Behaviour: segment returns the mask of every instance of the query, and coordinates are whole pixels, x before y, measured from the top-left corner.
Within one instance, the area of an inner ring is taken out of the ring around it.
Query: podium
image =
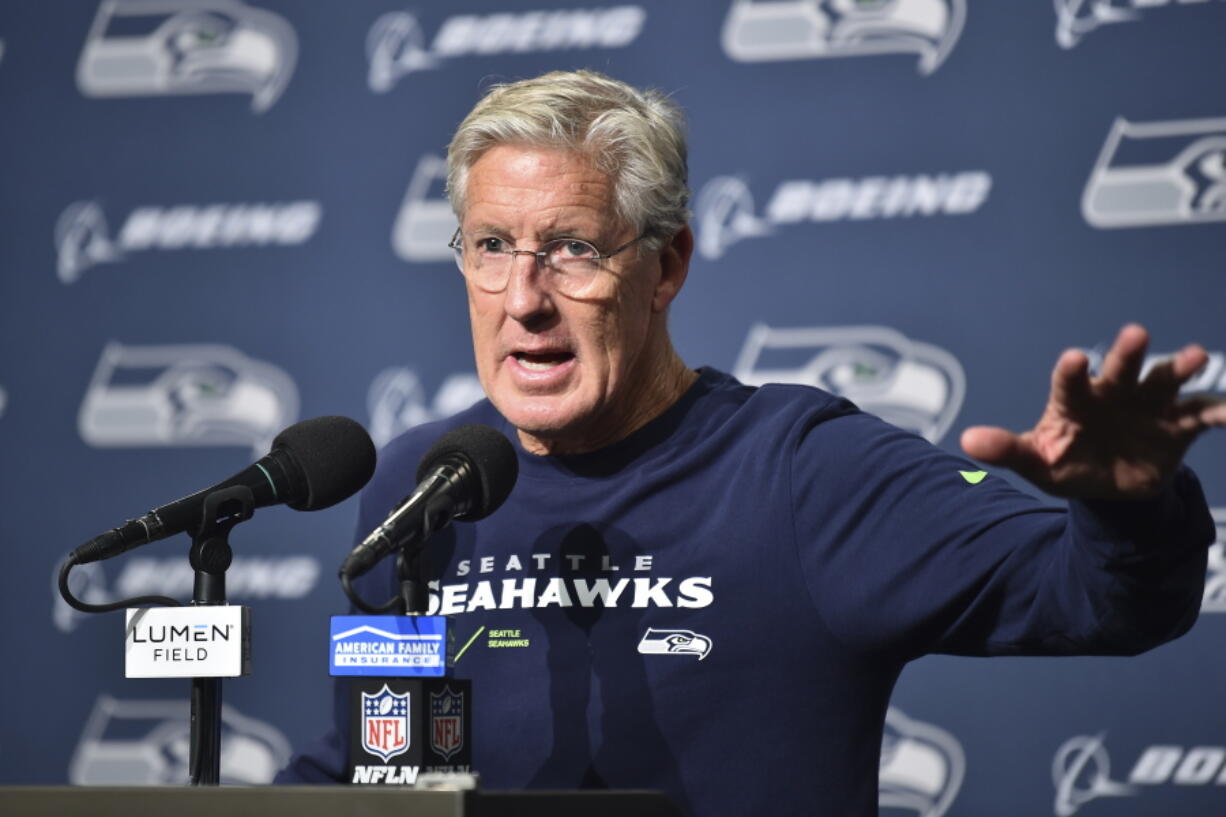
[[[173,817],[338,817],[525,817],[682,817],[681,813],[662,793],[642,791],[533,791],[529,792],[416,790],[399,787],[309,786],[223,787],[44,787],[0,786],[0,816],[5,817]]]

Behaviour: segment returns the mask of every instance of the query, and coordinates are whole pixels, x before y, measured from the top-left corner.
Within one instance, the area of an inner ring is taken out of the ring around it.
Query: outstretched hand
[[[1003,428],[980,426],[968,428],[961,437],[962,450],[975,459],[1007,467],[1052,495],[1074,498],[1138,499],[1155,495],[1175,472],[1185,452],[1198,435],[1212,426],[1226,426],[1226,400],[1201,395],[1179,399],[1179,388],[1207,362],[1208,354],[1198,345],[1187,346],[1140,377],[1149,335],[1139,324],[1125,325],[1105,358],[1100,375],[1091,377],[1087,355],[1077,350],[1065,350],[1053,370],[1051,392],[1043,414],[1034,428],[1017,435]]]

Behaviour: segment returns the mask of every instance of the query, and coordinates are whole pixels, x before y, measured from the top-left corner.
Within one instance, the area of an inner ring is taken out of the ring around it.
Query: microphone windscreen
[[[513,487],[518,475],[518,459],[514,448],[505,435],[487,425],[471,424],[459,427],[447,433],[422,457],[417,473],[417,482],[421,482],[443,458],[458,454],[469,461],[477,478],[480,495],[470,511],[463,516],[464,521],[476,521],[492,513],[503,504]]]
[[[272,450],[287,455],[297,471],[296,475],[305,489],[285,503],[296,510],[317,510],[329,507],[346,499],[362,488],[373,475],[376,459],[375,447],[365,429],[354,420],[341,416],[325,416],[299,422],[283,430],[273,441]]]

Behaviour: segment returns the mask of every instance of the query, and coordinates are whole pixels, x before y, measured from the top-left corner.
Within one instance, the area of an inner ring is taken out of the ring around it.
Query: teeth
[[[573,355],[561,352],[533,354],[520,352],[514,354],[516,361],[524,368],[530,371],[547,371],[563,364],[572,359]]]
[[[541,361],[531,360],[522,356],[517,356],[517,359],[521,366],[529,370],[536,371],[545,371],[559,365],[560,361]]]

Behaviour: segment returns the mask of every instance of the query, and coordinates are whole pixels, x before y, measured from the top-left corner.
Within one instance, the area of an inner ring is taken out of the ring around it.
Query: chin
[[[560,432],[570,425],[573,418],[559,404],[557,399],[528,398],[516,396],[509,399],[493,401],[501,413],[518,429],[531,433],[539,433]]]
[[[526,399],[520,396],[500,404],[498,400],[493,401],[500,412],[519,431],[544,439],[570,436],[583,427],[586,414],[566,405],[559,399]]]

